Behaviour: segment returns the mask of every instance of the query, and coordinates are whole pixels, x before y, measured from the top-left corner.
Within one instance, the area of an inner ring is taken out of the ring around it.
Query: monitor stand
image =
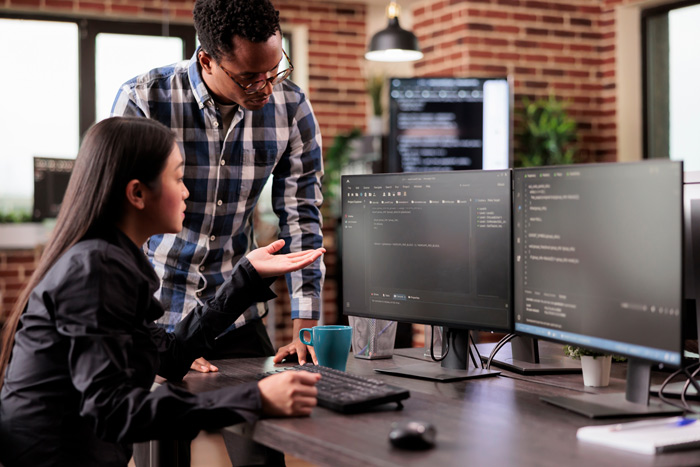
[[[565,374],[582,373],[580,361],[573,360],[563,354],[540,356],[538,340],[533,338],[519,336],[512,339],[509,344],[505,344],[496,355],[492,361],[492,365],[521,374],[526,375]],[[478,346],[483,362],[487,361],[495,344],[482,344]],[[508,356],[507,350],[511,350]]]
[[[543,401],[591,418],[603,418],[633,416],[652,416],[669,415],[682,413],[682,409],[657,401],[650,401],[649,391],[651,378],[651,364],[630,357],[628,361],[628,368],[626,386],[626,393],[598,394],[586,394],[578,396],[564,397],[540,397]]]
[[[500,371],[493,371],[476,368],[470,368],[469,357],[471,336],[469,330],[457,329],[448,329],[446,333],[449,347],[447,355],[439,365],[435,362],[430,362],[407,365],[400,367],[375,369],[376,372],[400,376],[445,382],[488,377],[500,375]]]

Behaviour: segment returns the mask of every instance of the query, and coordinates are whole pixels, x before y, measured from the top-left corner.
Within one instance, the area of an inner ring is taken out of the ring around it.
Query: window
[[[74,158],[79,147],[78,108],[79,79],[78,74],[78,47],[79,29],[76,23],[12,20],[0,18],[0,60],[5,64],[12,64],[12,72],[0,73],[0,87],[3,91],[3,111],[0,116],[0,212],[18,210],[30,212],[33,190],[33,156]]]
[[[644,84],[644,120],[645,134],[644,149],[646,158],[667,158],[684,161],[685,171],[700,171],[700,139],[696,138],[700,126],[700,86],[696,83],[700,72],[700,30],[697,26],[700,22],[700,0],[678,2],[644,11],[642,17]]]
[[[150,69],[190,57],[195,51],[195,32],[192,26],[93,20],[89,19],[40,16],[23,16],[3,13],[0,19],[0,61],[12,64],[13,73],[0,74],[0,87],[4,90],[3,103],[4,112],[0,112],[0,212],[31,211],[33,191],[33,157],[74,158],[78,152],[80,137],[95,121],[107,117],[119,86],[127,80]]]

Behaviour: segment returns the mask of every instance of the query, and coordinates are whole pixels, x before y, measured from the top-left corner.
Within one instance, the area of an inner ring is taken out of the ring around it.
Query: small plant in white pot
[[[580,347],[567,345],[564,348],[565,354],[573,359],[580,359],[582,368],[584,385],[594,387],[601,387],[608,386],[610,378],[612,355],[606,354]]]

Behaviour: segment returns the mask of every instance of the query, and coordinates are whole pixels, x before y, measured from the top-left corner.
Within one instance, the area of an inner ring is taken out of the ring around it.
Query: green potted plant
[[[567,110],[568,104],[558,100],[551,94],[547,99],[542,98],[532,101],[528,97],[523,98],[523,109],[519,112],[522,125],[519,140],[519,158],[515,161],[523,167],[570,164],[575,163],[577,132],[577,125],[575,120],[569,116]]]
[[[564,353],[571,358],[580,360],[582,368],[584,384],[585,386],[600,387],[608,386],[610,377],[611,365],[612,361],[624,361],[624,358],[592,350],[583,347],[568,345],[564,345]]]
[[[340,200],[340,190],[341,170],[349,163],[352,147],[352,143],[361,136],[361,130],[354,127],[351,131],[344,133],[337,134],[327,151],[324,160],[324,172],[323,185],[324,203],[326,204],[329,214],[336,218],[340,216],[341,211]]]

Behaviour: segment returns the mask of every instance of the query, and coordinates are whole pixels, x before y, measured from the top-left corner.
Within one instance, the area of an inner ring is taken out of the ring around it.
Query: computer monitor
[[[626,394],[600,394],[566,398],[542,398],[546,401],[592,417],[602,417],[677,412],[676,408],[649,400],[650,375],[652,364],[659,363],[673,367],[681,365],[681,316],[683,298],[682,163],[665,160],[635,163],[596,164],[514,170],[514,331],[528,335],[628,357]]]
[[[75,159],[48,158],[46,157],[34,157],[34,190],[32,219],[35,221],[40,221],[47,218],[56,218],[59,212],[62,201],[75,163]]]
[[[390,370],[395,374],[445,380],[487,376],[495,373],[468,367],[469,330],[511,331],[512,327],[511,186],[510,170],[360,175],[342,177],[342,205],[343,312],[348,315],[443,326],[448,328],[448,354],[441,364],[423,363]]]
[[[428,78],[389,78],[389,99],[390,115],[387,172],[414,172],[483,169],[508,169],[511,165],[511,141],[512,87],[506,77],[492,78],[474,78],[432,77]]]
[[[700,312],[700,291],[698,282],[700,278],[700,172],[684,172],[683,206],[684,216],[684,294],[685,302],[683,332],[683,339],[698,339],[700,320],[698,316]],[[664,395],[671,397],[680,397],[685,388],[685,381],[667,384],[664,389]],[[686,391],[686,397],[697,399],[699,394],[693,386],[689,385]],[[660,386],[652,386],[651,390],[652,394],[658,393]]]

